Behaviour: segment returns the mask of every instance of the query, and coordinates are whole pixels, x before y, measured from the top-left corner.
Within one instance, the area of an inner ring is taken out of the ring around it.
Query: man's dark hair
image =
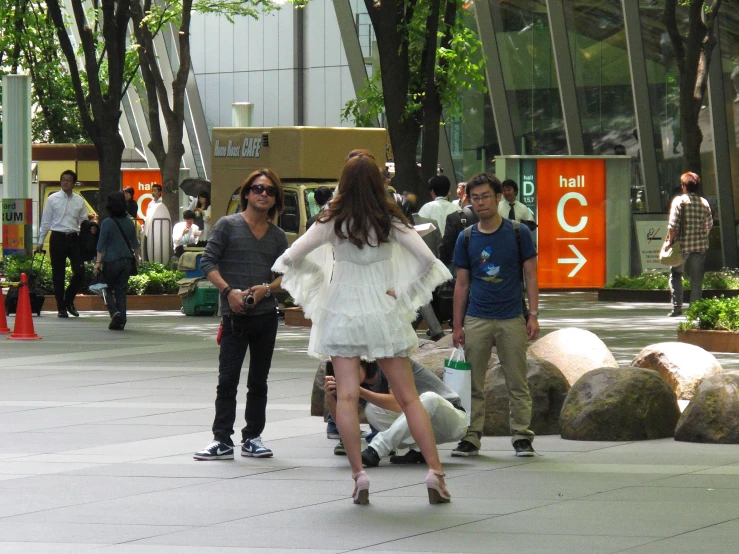
[[[365,371],[365,381],[373,379],[377,375],[378,371],[378,365],[374,360],[373,362],[361,361],[361,364]]]
[[[192,210],[185,210],[183,213],[183,218],[184,220],[191,219],[195,219],[196,215],[195,214]]]
[[[134,194],[134,191],[133,187],[129,187],[131,186],[123,188],[123,193],[128,192],[133,198]]]
[[[510,179],[507,179],[502,182],[502,188],[509,187],[511,187],[516,195],[517,195],[519,189],[517,184],[514,180]]]
[[[428,180],[428,189],[433,192],[438,197],[446,197],[449,193],[451,186],[449,179],[444,175],[437,175]]]
[[[686,172],[681,175],[680,180],[682,186],[684,186],[689,193],[698,193],[700,189],[701,182],[700,178],[696,173],[692,172]]]
[[[119,218],[127,216],[125,195],[121,190],[116,192],[110,193],[106,199],[106,210],[111,217]]]
[[[155,184],[157,183],[153,184],[152,185],[152,189],[157,189],[161,194],[162,190],[162,185],[160,184]]]
[[[331,188],[321,186],[315,189],[314,194],[314,198],[318,206],[324,206],[331,198],[333,194]]]
[[[68,170],[63,171],[60,176],[60,182],[64,176],[67,175],[71,175],[73,179],[74,182],[77,183],[77,173],[72,170],[68,169]]]
[[[489,184],[495,194],[502,194],[502,185],[499,179],[493,173],[481,173],[474,176],[467,181],[466,194],[469,198],[471,191],[476,187],[485,184]]]

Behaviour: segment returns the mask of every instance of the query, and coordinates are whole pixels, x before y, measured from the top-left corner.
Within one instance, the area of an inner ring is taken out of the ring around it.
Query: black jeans
[[[74,233],[67,234],[62,232],[51,231],[50,242],[50,258],[52,270],[52,280],[57,306],[59,311],[66,309],[66,306],[72,303],[84,280],[84,269],[78,234]],[[67,257],[69,258],[72,271],[72,276],[65,292],[65,270]]]
[[[215,440],[234,445],[231,437],[236,416],[237,392],[242,366],[247,350],[250,349],[250,356],[245,413],[246,426],[242,430],[242,440],[255,438],[261,435],[266,422],[267,384],[278,326],[277,311],[266,314],[253,316],[238,316],[224,315],[219,360],[219,376],[215,406],[215,417],[212,429]]]
[[[108,287],[105,297],[108,309],[112,317],[116,312],[120,312],[124,323],[126,320],[126,299],[127,285],[131,269],[131,257],[125,257],[109,262],[104,262],[103,269],[103,276]]]

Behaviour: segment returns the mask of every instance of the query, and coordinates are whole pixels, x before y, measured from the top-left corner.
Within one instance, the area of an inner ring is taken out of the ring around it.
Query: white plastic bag
[[[465,353],[462,347],[453,348],[449,359],[445,359],[444,368],[444,376],[443,381],[448,387],[459,395],[462,406],[467,414],[468,424],[471,416],[471,364],[465,360]]]

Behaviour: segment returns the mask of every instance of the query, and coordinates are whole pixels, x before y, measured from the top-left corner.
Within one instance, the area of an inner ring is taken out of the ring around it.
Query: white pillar
[[[3,91],[2,95],[3,117],[3,198],[31,198],[31,80],[29,75],[6,75],[2,77]]]
[[[251,127],[254,107],[253,103],[246,102],[232,103],[232,127]]]

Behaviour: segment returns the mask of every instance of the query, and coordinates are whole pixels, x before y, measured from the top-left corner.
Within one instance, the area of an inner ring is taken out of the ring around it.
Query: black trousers
[[[72,304],[84,280],[84,268],[78,233],[67,233],[51,231],[50,242],[50,258],[52,270],[52,281],[58,310],[64,310],[68,304]],[[67,258],[69,259],[72,271],[72,276],[68,286],[65,291],[65,271]]]
[[[215,405],[215,417],[212,428],[214,439],[232,445],[237,401],[237,389],[246,352],[250,349],[250,354],[245,413],[246,426],[242,430],[242,440],[251,439],[260,436],[266,424],[267,384],[278,326],[277,312],[275,311],[267,314],[252,316],[240,316],[224,315],[219,360],[219,375]]]

